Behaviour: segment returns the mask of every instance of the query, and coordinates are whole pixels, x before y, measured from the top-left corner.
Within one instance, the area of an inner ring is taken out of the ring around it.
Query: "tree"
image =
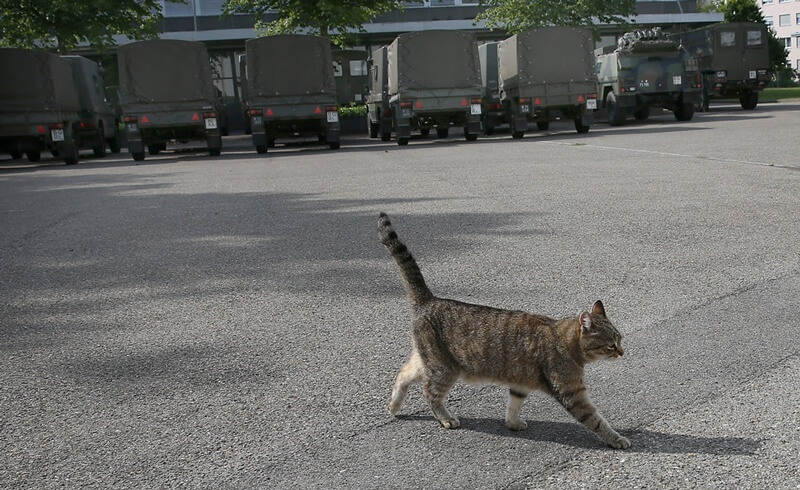
[[[481,0],[481,5],[488,8],[476,17],[476,20],[484,20],[487,26],[493,29],[499,28],[513,34],[521,32],[534,27],[549,25],[572,26],[585,26],[595,28],[597,23],[614,24],[627,23],[627,17],[635,15],[635,0],[563,0],[559,1],[547,0]]]
[[[256,29],[266,34],[292,33],[302,31],[330,38],[337,44],[342,45],[348,32],[363,30],[363,24],[369,22],[377,15],[402,8],[402,0],[230,0],[226,0],[224,6],[224,14],[250,14],[256,21]],[[262,19],[268,13],[278,13],[278,19],[272,22],[266,22]]]
[[[722,0],[714,4],[713,8],[724,15],[724,22],[755,22],[764,24],[765,20],[761,11],[755,0]],[[770,65],[770,69],[773,73],[777,73],[784,69],[789,62],[788,57],[788,51],[785,46],[783,41],[777,38],[773,30],[769,29],[768,46]]]
[[[65,54],[81,43],[86,43],[101,51],[114,44],[113,35],[122,34],[134,39],[145,39],[157,36],[157,22],[162,19],[161,3],[157,0],[0,0],[0,45],[7,46],[33,48],[56,48],[60,54]],[[186,0],[172,0],[182,3]]]

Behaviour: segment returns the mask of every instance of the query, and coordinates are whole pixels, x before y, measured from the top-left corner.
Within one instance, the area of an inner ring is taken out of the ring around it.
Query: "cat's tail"
[[[403,279],[405,289],[412,304],[420,304],[434,297],[427,286],[416,261],[406,246],[401,242],[390,221],[388,215],[384,213],[380,213],[379,224],[379,234],[381,242],[384,244],[397,264]]]

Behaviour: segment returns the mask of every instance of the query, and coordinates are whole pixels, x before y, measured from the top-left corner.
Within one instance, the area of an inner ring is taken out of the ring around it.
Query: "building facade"
[[[758,0],[766,22],[773,30],[777,36],[784,44],[788,48],[789,54],[788,58],[793,69],[800,71],[800,0]]]

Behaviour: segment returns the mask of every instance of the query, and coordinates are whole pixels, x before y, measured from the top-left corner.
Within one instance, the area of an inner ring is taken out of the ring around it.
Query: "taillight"
[[[80,125],[81,129],[94,129],[95,126],[94,123],[90,122],[81,122]]]
[[[338,111],[338,107],[336,106],[325,106],[325,111],[328,112],[336,112]]]
[[[472,98],[471,100],[470,98],[470,103],[473,104],[480,104],[482,103],[482,99],[480,98]]]
[[[519,98],[519,103],[522,104],[528,104],[531,102],[531,98],[530,98],[524,97],[526,98]]]
[[[125,116],[124,115],[123,120],[125,123],[134,123],[132,124],[138,123],[138,117],[136,116]]]
[[[542,100],[538,97],[534,99],[534,105],[538,106],[542,105]]]
[[[212,112],[203,112],[203,118],[207,119],[212,118],[216,118],[216,112],[210,111]]]
[[[259,108],[260,109],[249,109],[247,112],[248,116],[250,117],[257,116],[262,116],[263,114],[263,110]]]
[[[56,129],[64,129],[64,125],[61,123],[51,123],[53,124],[49,124],[49,129],[53,130]]]
[[[413,105],[413,103],[409,101],[401,101],[399,105],[401,109],[411,109]]]
[[[400,113],[400,117],[411,117],[412,113],[411,108],[412,110],[413,103],[410,101],[402,101],[399,103]],[[420,108],[423,106],[419,100],[417,103],[417,107]]]

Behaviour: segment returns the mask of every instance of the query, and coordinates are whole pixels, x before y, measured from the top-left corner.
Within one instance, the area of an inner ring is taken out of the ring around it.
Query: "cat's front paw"
[[[620,435],[618,435],[615,439],[606,442],[608,445],[616,449],[623,449],[630,448],[631,444],[630,440]]]
[[[455,418],[450,418],[452,419],[440,420],[440,424],[441,424],[443,428],[450,429],[456,429],[460,427],[460,422],[459,420]]]
[[[520,419],[516,419],[518,420],[506,420],[507,426],[512,430],[517,431],[521,431],[527,429],[527,423]]]

